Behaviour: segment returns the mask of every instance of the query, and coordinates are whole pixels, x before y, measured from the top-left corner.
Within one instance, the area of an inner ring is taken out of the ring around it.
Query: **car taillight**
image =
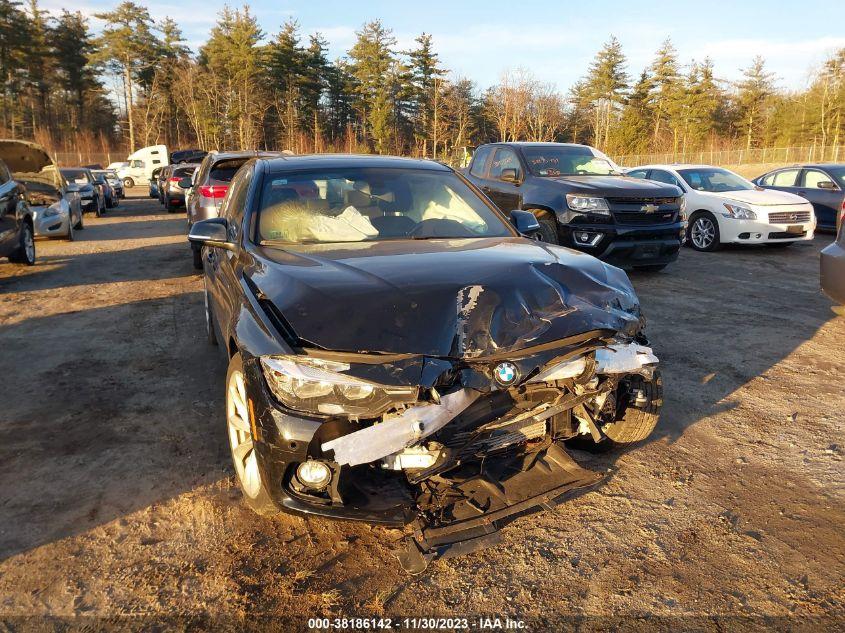
[[[182,178],[176,177],[172,177],[169,179],[171,183],[178,183],[181,179]]]
[[[224,185],[208,186],[206,185],[199,188],[200,195],[207,198],[219,199],[224,197],[228,189],[228,185]]]

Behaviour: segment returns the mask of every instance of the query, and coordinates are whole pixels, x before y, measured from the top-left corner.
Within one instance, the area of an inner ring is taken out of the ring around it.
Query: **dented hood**
[[[246,272],[257,289],[276,306],[300,339],[324,349],[349,352],[379,352],[470,359],[527,348],[597,330],[634,334],[639,328],[639,304],[625,272],[582,253],[521,238],[405,240],[298,246],[296,252],[268,247],[259,248],[255,266]]]

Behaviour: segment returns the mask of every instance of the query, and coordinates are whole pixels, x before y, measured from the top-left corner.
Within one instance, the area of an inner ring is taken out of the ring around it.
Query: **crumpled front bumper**
[[[289,512],[409,527],[412,531],[397,553],[402,565],[410,572],[422,570],[433,557],[458,555],[493,543],[500,528],[518,516],[553,506],[601,482],[605,475],[582,468],[565,452],[562,436],[554,432],[557,416],[566,414],[600,392],[595,390],[565,396],[546,385],[543,371],[515,390],[537,388],[547,393],[535,401],[519,403],[507,388],[485,392],[465,386],[441,396],[438,403],[422,403],[373,425],[336,418],[312,417],[284,409],[273,398],[263,378],[260,363],[254,358],[244,360],[248,397],[253,401],[256,418],[256,449],[260,472],[277,507]],[[649,373],[657,361],[649,347],[630,343],[603,346],[590,356],[595,370],[606,374]],[[336,479],[344,484],[327,498],[321,500],[299,492],[291,483],[296,466],[315,457],[329,464]],[[424,471],[389,470],[384,461],[421,444],[428,437],[444,443],[440,461]],[[481,444],[495,447],[483,456],[475,452]],[[576,363],[573,371],[565,376],[579,375],[584,369]]]

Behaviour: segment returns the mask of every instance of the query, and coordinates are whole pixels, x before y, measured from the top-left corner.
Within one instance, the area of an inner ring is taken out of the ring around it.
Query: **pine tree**
[[[351,71],[356,80],[355,90],[359,98],[357,102],[362,119],[366,121],[367,131],[379,153],[385,153],[388,149],[391,137],[391,123],[393,112],[393,97],[392,90],[395,77],[394,72],[396,61],[393,47],[397,44],[391,30],[384,27],[380,21],[376,20],[365,24],[357,34],[357,41],[349,52],[351,62]]]
[[[681,79],[677,59],[677,53],[669,37],[661,45],[651,66],[652,84],[651,98],[653,103],[654,120],[653,125],[653,139],[655,146],[659,145],[664,124],[674,127],[671,120],[681,107],[682,91]]]
[[[628,87],[628,78],[625,70],[626,60],[618,40],[613,35],[597,54],[591,65],[583,86],[584,90],[583,96],[588,100],[593,116],[593,145],[608,148],[610,133],[613,122],[625,100]]]
[[[135,151],[135,121],[134,116],[135,86],[138,82],[147,88],[151,82],[156,53],[160,50],[160,43],[153,33],[153,22],[147,9],[128,0],[124,0],[114,11],[96,14],[96,17],[106,23],[101,34],[96,43],[98,50],[93,59],[103,63],[107,69],[122,77],[123,83],[124,101],[127,117],[130,152]]]
[[[773,94],[774,89],[773,74],[765,70],[765,60],[758,54],[754,59],[749,67],[743,71],[743,79],[737,83],[738,92],[737,97],[737,107],[740,117],[741,129],[746,140],[745,146],[748,151],[755,145],[760,136],[768,103]]]
[[[422,142],[422,154],[427,155],[430,140],[434,158],[436,158],[439,141],[438,136],[440,125],[438,118],[441,114],[444,70],[439,66],[438,56],[434,51],[431,35],[424,33],[416,38],[417,47],[407,53],[409,60],[409,93],[413,121],[414,133]]]
[[[53,45],[57,68],[59,85],[70,95],[74,106],[69,127],[79,129],[86,121],[85,110],[86,93],[101,88],[95,77],[93,68],[87,62],[95,49],[88,29],[87,21],[79,11],[74,13],[64,10],[51,29],[50,38]]]

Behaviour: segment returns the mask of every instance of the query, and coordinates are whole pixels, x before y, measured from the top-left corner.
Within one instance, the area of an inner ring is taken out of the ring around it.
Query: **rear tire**
[[[196,247],[192,247],[192,254],[193,266],[195,270],[203,270],[202,249]]]
[[[280,512],[272,500],[259,468],[250,418],[250,408],[245,385],[246,379],[240,354],[236,353],[230,360],[226,380],[226,402],[227,432],[235,473],[246,503],[256,513],[263,516],[272,516]]]
[[[34,234],[33,227],[26,220],[21,228],[19,239],[19,244],[16,250],[8,256],[11,262],[31,266],[35,264],[36,255],[35,250]]]
[[[205,300],[206,322],[206,327],[207,339],[209,343],[214,346],[218,346],[218,342],[214,325],[214,319],[208,292],[207,289],[204,294]]]
[[[129,177],[123,179],[124,187],[127,189],[134,187],[135,184],[133,179]]]

